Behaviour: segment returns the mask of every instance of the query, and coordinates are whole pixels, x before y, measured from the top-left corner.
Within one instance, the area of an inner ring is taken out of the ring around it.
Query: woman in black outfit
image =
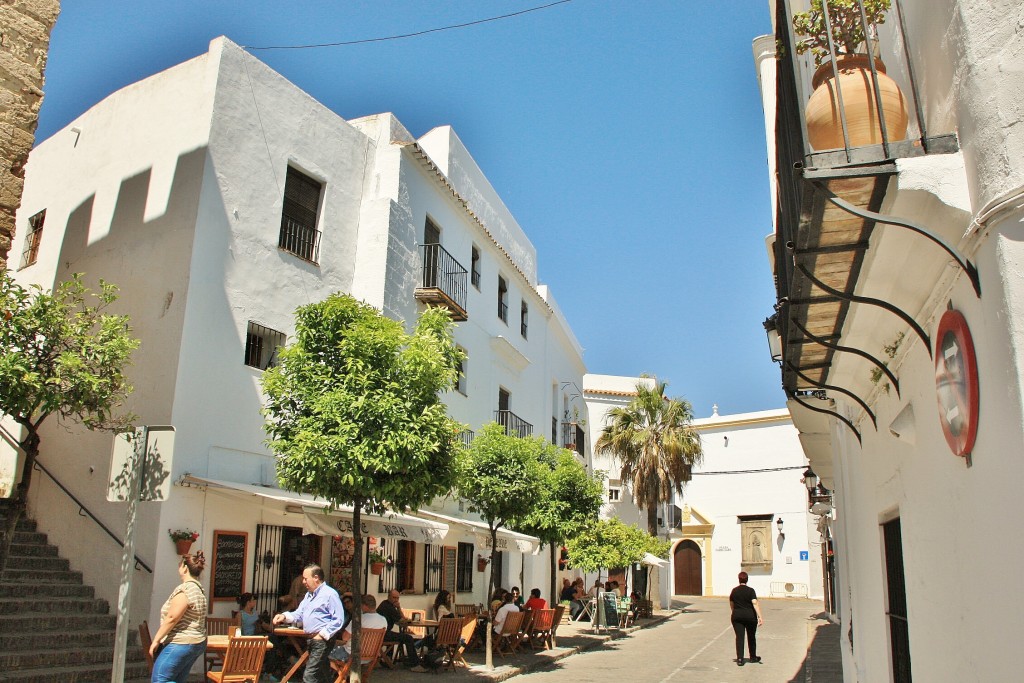
[[[744,666],[744,632],[745,632],[751,663],[757,663],[762,659],[756,655],[756,630],[758,626],[763,625],[763,619],[755,591],[747,585],[748,579],[748,574],[741,571],[738,576],[740,584],[732,590],[729,599],[731,611],[731,620],[736,636],[737,665]]]

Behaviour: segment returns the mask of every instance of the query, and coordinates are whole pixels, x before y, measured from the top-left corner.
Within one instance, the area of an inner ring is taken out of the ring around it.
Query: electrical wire
[[[468,27],[514,17],[568,3],[573,0],[558,0],[551,3],[506,14],[468,22],[423,30],[410,33],[381,37],[317,44],[295,45],[249,46],[242,46],[250,50],[271,50],[304,49],[346,46],[402,39],[416,37],[432,33]]]
[[[692,472],[692,476],[706,475],[723,475],[774,472],[806,469],[806,465],[801,465],[799,466],[792,466],[772,468],[743,470],[723,471],[699,472]]]

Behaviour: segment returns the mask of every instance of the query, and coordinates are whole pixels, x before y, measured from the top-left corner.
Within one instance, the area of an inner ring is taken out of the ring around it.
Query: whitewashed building
[[[727,595],[737,583],[738,571],[748,571],[751,586],[763,597],[823,597],[822,544],[816,529],[817,518],[808,512],[808,493],[801,479],[807,463],[790,416],[782,410],[719,416],[716,406],[713,416],[694,420],[693,425],[700,435],[704,454],[702,463],[693,469],[693,479],[685,484],[682,496],[659,510],[659,535],[673,541],[668,564],[652,573],[651,593],[667,606],[672,596]],[[638,382],[653,386],[657,379],[587,374],[584,378],[584,395],[588,406],[587,426],[591,445],[597,441],[612,409],[625,406],[635,397]],[[628,483],[619,480],[621,465],[615,457],[594,453],[589,466],[606,474],[606,502],[601,514],[647,529],[647,514],[636,506]]]
[[[869,93],[839,81],[844,103],[867,102],[858,109],[825,104],[824,113],[835,121],[833,142],[814,144],[808,119],[814,64],[794,51],[793,15],[808,8],[807,0],[772,1],[775,34],[756,39],[754,49],[764,99],[775,225],[768,241],[779,305],[765,326],[781,343],[774,351],[793,420],[813,469],[833,492],[837,614],[846,681],[1016,680],[1021,674],[1006,639],[1024,631],[1024,617],[998,587],[1014,585],[1024,554],[1005,529],[1018,514],[1017,490],[1024,477],[1021,350],[1024,345],[1024,230],[1024,69],[1024,34],[1020,33],[1021,4],[1015,0],[894,0],[870,42],[903,97],[881,115],[873,100],[883,83],[878,63],[864,58],[863,71],[850,70]],[[858,137],[856,119],[866,112],[872,121]]]
[[[216,615],[227,615],[234,592],[251,589],[269,611],[307,561],[320,561],[339,589],[351,582],[351,550],[344,512],[324,517],[310,498],[276,489],[274,462],[263,442],[260,378],[278,346],[292,334],[294,308],[337,291],[349,292],[399,320],[411,321],[428,302],[449,307],[458,322],[454,338],[467,353],[459,388],[445,397],[453,417],[476,429],[488,421],[558,441],[570,388],[583,382],[582,350],[549,290],[538,282],[536,250],[452,129],[440,126],[416,140],[391,113],[345,121],[226,38],[217,38],[207,53],[111,94],[36,148],[31,155],[12,262],[18,281],[50,287],[72,272],[83,272],[93,286],[101,277],[121,287],[117,311],[127,313],[142,345],[134,355],[130,407],[142,424],[175,426],[175,452],[165,474],[175,484],[166,503],[142,503],[136,555],[153,571],[137,570],[131,621],[157,623],[158,608],[179,578],[168,529],[194,528],[213,568],[205,577]],[[406,591],[405,607],[426,607],[441,586],[452,588],[457,602],[484,603],[487,574],[478,570],[486,530],[453,499],[415,516],[368,520],[367,531],[393,563],[367,589],[381,594],[393,587]],[[37,474],[29,512],[103,598],[116,602],[119,549],[48,478]],[[54,424],[47,425],[40,459],[52,473],[110,528],[124,533],[125,505],[105,502],[112,438]],[[535,556],[537,539],[502,531],[499,583],[546,587],[550,584],[548,555]],[[229,544],[245,558],[228,567]],[[217,561],[215,538],[225,542]]]

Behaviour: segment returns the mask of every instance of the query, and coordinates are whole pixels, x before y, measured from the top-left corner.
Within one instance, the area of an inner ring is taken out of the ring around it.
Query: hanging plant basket
[[[385,566],[385,562],[373,562],[370,566],[370,570],[373,575],[381,575],[383,571]]]
[[[189,554],[193,541],[186,539],[181,540],[175,540],[176,553],[180,556],[184,555]]]
[[[486,570],[489,560],[485,558],[478,558],[478,572],[483,572]]]

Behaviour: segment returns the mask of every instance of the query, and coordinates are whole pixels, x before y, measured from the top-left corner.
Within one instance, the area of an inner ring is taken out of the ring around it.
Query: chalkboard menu
[[[446,546],[443,549],[442,578],[442,587],[454,596],[456,589],[457,561],[457,548]]]
[[[214,531],[211,579],[211,601],[219,601],[234,600],[244,591],[246,555],[248,533],[239,531]]]

